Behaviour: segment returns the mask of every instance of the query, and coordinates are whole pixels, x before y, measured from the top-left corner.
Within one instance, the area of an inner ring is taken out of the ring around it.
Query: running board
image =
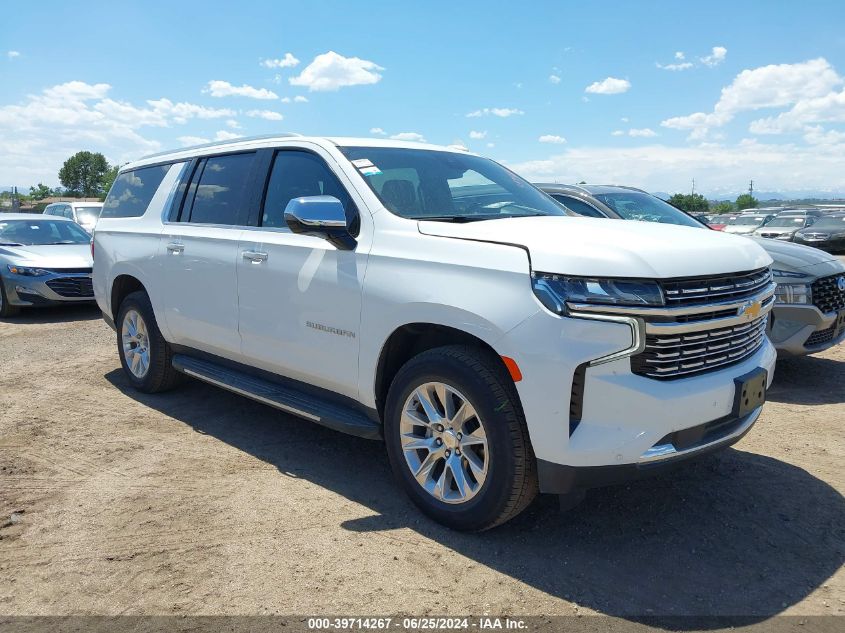
[[[354,408],[326,401],[297,389],[266,380],[213,362],[199,359],[182,354],[175,354],[171,363],[175,369],[187,375],[289,413],[309,420],[338,431],[368,439],[382,439],[382,426]]]

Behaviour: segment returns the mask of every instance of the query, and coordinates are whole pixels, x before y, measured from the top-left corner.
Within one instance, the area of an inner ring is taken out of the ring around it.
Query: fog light
[[[26,294],[40,296],[44,296],[41,293],[34,289],[17,285],[15,286],[15,290],[17,294]]]

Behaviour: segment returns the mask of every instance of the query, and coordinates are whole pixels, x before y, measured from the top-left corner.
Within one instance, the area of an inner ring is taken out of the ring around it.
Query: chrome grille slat
[[[761,269],[754,271],[732,275],[722,275],[707,279],[671,280],[661,282],[667,301],[667,305],[693,305],[699,302],[717,301],[726,298],[735,298],[739,299],[753,294],[770,283],[772,278],[769,269]]]

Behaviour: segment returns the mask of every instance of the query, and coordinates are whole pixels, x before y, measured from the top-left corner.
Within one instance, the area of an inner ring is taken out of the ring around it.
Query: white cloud
[[[103,152],[111,163],[122,163],[161,149],[161,143],[144,137],[140,132],[145,128],[168,128],[195,120],[232,119],[237,113],[229,108],[213,108],[185,102],[174,102],[166,98],[152,99],[138,105],[110,98],[111,85],[104,83],[89,84],[81,81],[70,81],[46,88],[41,93],[29,95],[19,103],[0,106],[0,145],[4,150],[0,155],[0,173],[6,179],[19,184],[39,182],[56,183],[58,169],[67,157],[83,149]]]
[[[720,98],[711,113],[698,112],[689,115],[669,118],[660,123],[664,127],[682,130],[695,130],[698,138],[705,134],[708,128],[721,126],[732,120],[737,113],[765,108],[780,108],[821,97],[828,97],[833,89],[843,83],[843,79],[825,59],[820,58],[799,63],[772,65],[743,70],[736,76],[731,84],[722,89]],[[757,129],[764,129],[767,124],[758,122]]]
[[[284,119],[284,116],[280,113],[275,111],[269,110],[250,110],[246,112],[246,116],[253,118],[260,118],[265,120],[274,121],[280,121]]]
[[[241,128],[241,126],[237,120],[234,119],[230,119],[226,121],[226,124],[229,128],[233,129],[237,129]]]
[[[369,130],[370,134],[377,135],[384,135],[386,134],[384,130],[382,128],[378,127],[374,127]]]
[[[491,142],[489,142],[485,145],[489,148],[493,148],[495,147],[495,143]]]
[[[561,81],[561,77],[557,75],[553,74],[551,74],[548,78],[549,82],[553,84],[559,84]]]
[[[297,66],[301,61],[298,59],[289,52],[287,52],[282,59],[265,59],[260,61],[261,65],[267,68],[288,68]]]
[[[620,121],[624,123],[628,123],[629,121],[629,117],[622,117],[621,116]]]
[[[181,136],[176,139],[183,147],[204,144],[209,142],[209,139],[203,137],[195,136]]]
[[[608,77],[604,80],[595,82],[586,87],[585,92],[593,94],[618,94],[626,92],[631,88],[631,84],[628,80],[611,77]]]
[[[834,130],[826,130],[821,126],[811,126],[806,128],[803,137],[806,142],[813,145],[832,146],[841,147],[845,140],[845,132]]]
[[[656,63],[656,67],[660,69],[671,71],[681,71],[686,70],[693,67],[695,65],[690,62],[680,62],[682,63],[664,64]]]
[[[14,50],[10,50],[8,51],[7,52],[7,56],[10,60],[11,59],[17,58],[21,56],[21,52]]]
[[[513,108],[485,108],[477,110],[468,113],[466,116],[470,118],[476,118],[489,115],[498,116],[496,117],[504,118],[515,115],[523,115],[525,111]]]
[[[361,85],[375,84],[381,80],[382,76],[378,71],[386,70],[374,62],[354,57],[344,57],[333,50],[315,57],[311,63],[303,69],[300,75],[288,79],[291,85],[307,87],[311,91],[335,91],[343,87]]]
[[[390,136],[391,139],[405,141],[426,142],[426,140],[421,134],[414,132],[402,132]]]
[[[484,139],[487,135],[487,131],[476,131],[474,130],[469,132],[469,138],[475,140],[479,140]]]
[[[776,116],[752,121],[749,128],[752,133],[759,134],[779,134],[784,132],[802,129],[813,124],[828,122],[845,123],[845,90],[840,91],[832,91],[824,96],[800,99],[793,105],[791,109]]]
[[[700,58],[700,61],[707,66],[713,67],[718,65],[724,61],[727,53],[727,48],[720,46],[716,46],[711,49],[711,54]]]
[[[828,145],[823,153],[816,148],[789,144],[772,145],[753,142],[727,146],[712,144],[695,147],[671,147],[660,145],[618,148],[604,147],[584,147],[567,149],[549,159],[528,161],[508,166],[531,181],[577,182],[583,180],[596,182],[609,181],[643,188],[652,191],[686,190],[692,177],[701,183],[706,183],[706,191],[740,192],[746,189],[749,178],[755,178],[755,187],[763,174],[768,184],[760,186],[779,190],[798,189],[845,190],[845,143]]]
[[[539,143],[560,144],[565,144],[567,140],[563,137],[558,135],[541,135],[538,139]]]
[[[675,59],[681,61],[685,59],[685,53],[682,51],[679,51],[675,52],[674,57]]]
[[[658,134],[653,130],[649,128],[633,128],[628,130],[628,135],[632,137],[654,137]]]
[[[208,82],[207,86],[202,92],[208,93],[213,97],[219,98],[233,96],[237,96],[263,100],[278,99],[278,95],[271,91],[264,88],[257,88],[244,84],[240,86],[235,86],[226,81],[218,80],[213,80]]]
[[[233,133],[226,130],[220,130],[215,134],[214,141],[224,141],[242,138],[242,134]]]
[[[610,134],[613,136],[624,136],[625,134],[626,133],[622,130],[615,130]]]
[[[307,97],[299,95],[298,95],[294,97],[293,101],[296,103],[307,103],[308,101]]]

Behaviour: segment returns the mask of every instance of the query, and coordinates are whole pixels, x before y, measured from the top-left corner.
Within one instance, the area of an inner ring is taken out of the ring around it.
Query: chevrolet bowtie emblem
[[[757,318],[760,314],[762,307],[761,301],[749,301],[739,308],[738,316],[746,316],[750,320]]]

